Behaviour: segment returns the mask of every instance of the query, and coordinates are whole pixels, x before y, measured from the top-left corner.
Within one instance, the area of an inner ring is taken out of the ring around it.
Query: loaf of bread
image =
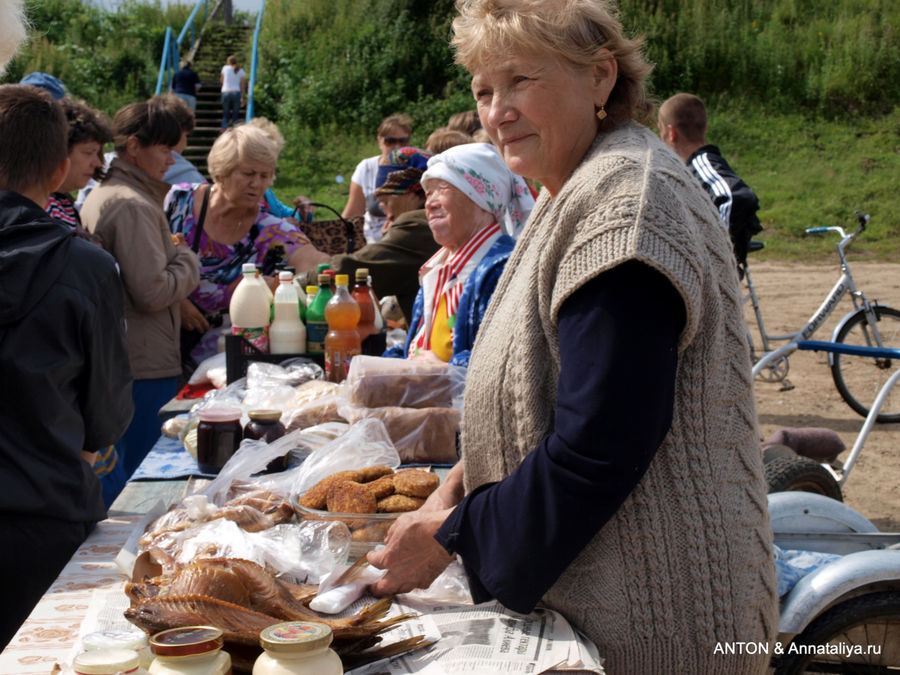
[[[348,408],[342,410],[351,424],[367,418],[376,418],[382,421],[400,457],[401,463],[454,463],[458,460],[456,437],[460,422],[460,413],[454,409],[440,407],[420,408],[407,408],[391,406],[378,408]]]
[[[445,365],[425,361],[361,356],[353,358],[346,382],[349,402],[356,406],[369,408],[392,407],[398,406],[416,408],[449,407],[452,402],[452,380]]]

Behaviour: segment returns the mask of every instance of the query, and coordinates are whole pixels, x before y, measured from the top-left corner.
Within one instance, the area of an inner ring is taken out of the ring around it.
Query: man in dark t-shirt
[[[186,60],[182,62],[181,69],[176,72],[173,76],[171,85],[172,91],[186,102],[194,113],[196,110],[196,93],[201,87],[200,79],[196,72],[192,70],[192,65],[190,61]]]

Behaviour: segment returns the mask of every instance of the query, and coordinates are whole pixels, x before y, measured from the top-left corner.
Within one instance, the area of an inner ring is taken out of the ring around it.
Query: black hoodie
[[[49,217],[38,205],[16,192],[0,191],[0,402],[0,515],[8,516],[19,513],[78,522],[91,522],[105,517],[99,482],[81,455],[82,450],[95,451],[118,441],[132,416],[131,381],[126,348],[122,286],[113,258],[100,248],[73,236],[71,229]]]

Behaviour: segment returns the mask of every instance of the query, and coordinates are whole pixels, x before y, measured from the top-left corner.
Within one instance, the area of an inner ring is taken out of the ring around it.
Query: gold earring
[[[596,113],[597,118],[602,121],[603,120],[607,117],[607,113],[605,110],[605,106],[601,105],[599,110]]]

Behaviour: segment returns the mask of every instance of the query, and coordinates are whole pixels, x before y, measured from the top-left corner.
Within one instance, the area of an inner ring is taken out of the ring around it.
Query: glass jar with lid
[[[113,648],[106,648],[83,652],[75,656],[72,666],[73,672],[77,675],[117,675],[121,673],[129,675],[147,675],[147,671],[140,666],[140,658],[137,652],[131,649]]]
[[[262,440],[266,443],[271,443],[284,435],[286,430],[281,421],[282,411],[274,409],[261,409],[248,412],[249,421],[244,430],[244,439]],[[280,472],[286,468],[283,457],[278,457],[269,462],[266,468],[266,473]]]
[[[155,657],[149,669],[150,675],[232,675],[231,655],[222,650],[224,643],[222,630],[209,626],[190,626],[165,630],[152,636],[150,646]]]
[[[333,638],[331,628],[324,624],[306,621],[277,623],[260,632],[260,644],[264,650],[254,663],[252,675],[342,675],[343,667],[337,654],[329,647]]]
[[[208,408],[198,411],[197,444],[197,460],[199,469],[205,473],[217,474],[236,451],[239,447],[243,435],[243,431],[240,421],[242,411],[238,408]]]

